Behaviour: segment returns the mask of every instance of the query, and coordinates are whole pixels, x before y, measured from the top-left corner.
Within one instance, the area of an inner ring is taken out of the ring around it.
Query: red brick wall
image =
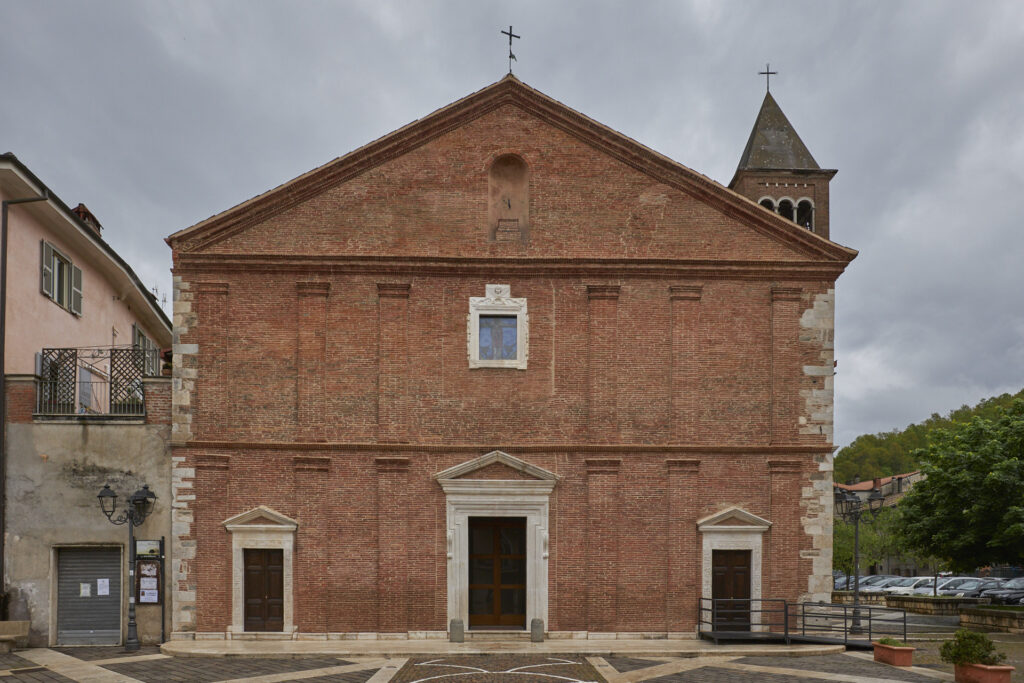
[[[222,630],[230,623],[229,542],[222,521],[261,504],[298,520],[295,569],[296,623],[307,632],[442,630],[446,628],[445,500],[433,474],[497,448],[561,475],[550,500],[549,630],[685,631],[694,629],[700,585],[700,540],[695,521],[734,504],[774,522],[765,536],[764,597],[795,598],[806,589],[810,563],[798,555],[812,546],[801,526],[800,490],[818,468],[813,455],[830,451],[829,436],[801,428],[806,393],[823,387],[824,376],[805,376],[805,365],[831,366],[831,346],[801,330],[800,315],[833,286],[838,262],[805,250],[690,193],[668,186],[514,106],[505,106],[333,186],[304,202],[191,253],[175,242],[175,274],[189,284],[197,323],[180,336],[182,345],[198,344],[197,377],[191,399],[193,442],[174,449],[186,468],[196,465],[195,527],[198,631]],[[487,283],[511,285],[511,296],[529,300],[529,368],[469,370],[466,321],[470,297],[481,297]],[[495,157],[514,151],[529,165],[529,239],[524,242],[489,242],[487,169]]]
[[[36,401],[36,381],[13,381],[9,379],[5,382],[6,396],[6,419],[8,423],[31,423]]]
[[[313,457],[300,451],[240,448],[228,458],[202,449],[175,449],[197,463],[195,534],[199,541],[196,561],[199,631],[221,631],[230,625],[230,536],[222,525],[223,520],[261,503],[298,520],[294,585],[297,623],[301,632],[334,632],[438,630],[446,629],[446,555],[444,494],[431,475],[472,457],[467,453],[404,452],[397,458],[387,451],[357,452],[326,447]],[[764,537],[764,596],[794,599],[806,589],[807,562],[799,559],[799,550],[808,547],[799,524],[799,488],[816,467],[810,457],[788,457],[779,465],[775,456],[712,454],[680,460],[653,453],[580,454],[551,452],[518,455],[562,476],[550,499],[549,630],[632,631],[693,631],[700,588],[700,542],[696,520],[735,504],[774,523]]]

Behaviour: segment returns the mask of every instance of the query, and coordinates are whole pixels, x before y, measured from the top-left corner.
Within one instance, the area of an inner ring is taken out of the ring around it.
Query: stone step
[[[526,631],[510,630],[483,630],[475,629],[466,631],[465,636],[465,641],[530,641],[530,633]]]

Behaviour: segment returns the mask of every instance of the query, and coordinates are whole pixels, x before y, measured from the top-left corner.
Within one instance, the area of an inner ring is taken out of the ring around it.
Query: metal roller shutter
[[[60,645],[86,644],[119,644],[121,640],[121,548],[58,548],[57,640]],[[102,595],[104,579],[108,582],[107,595]]]

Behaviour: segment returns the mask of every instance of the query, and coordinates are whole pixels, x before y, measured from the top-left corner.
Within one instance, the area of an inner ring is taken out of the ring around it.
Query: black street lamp
[[[117,494],[112,491],[109,485],[105,485],[98,495],[101,509],[111,523],[118,525],[127,525],[129,532],[129,621],[125,647],[125,651],[136,651],[140,649],[135,616],[135,563],[136,557],[134,537],[134,528],[142,525],[153,509],[156,496],[146,485],[129,496],[126,506],[115,518],[114,514],[117,507]]]
[[[854,545],[854,595],[853,599],[854,611],[854,628],[859,627],[859,524],[863,513],[868,512],[872,521],[876,518],[884,504],[884,497],[878,488],[873,489],[865,504],[860,497],[853,493],[836,487],[834,493],[835,510],[845,522],[853,522],[855,530]]]

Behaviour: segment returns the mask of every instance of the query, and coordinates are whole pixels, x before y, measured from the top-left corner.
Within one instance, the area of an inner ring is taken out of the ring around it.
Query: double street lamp
[[[855,627],[858,621],[859,593],[859,525],[863,513],[868,512],[872,521],[876,518],[884,504],[884,497],[879,488],[874,488],[865,502],[860,497],[852,492],[836,487],[834,493],[834,503],[837,514],[846,522],[852,522],[854,526],[854,595],[853,599],[855,623]]]
[[[136,557],[134,535],[134,528],[142,525],[153,509],[156,496],[146,485],[129,496],[126,506],[115,516],[117,509],[117,494],[113,492],[108,484],[104,486],[98,495],[101,509],[111,523],[118,525],[127,525],[129,532],[129,620],[125,647],[125,651],[136,651],[140,649],[140,643],[138,639],[135,610],[135,565]]]

